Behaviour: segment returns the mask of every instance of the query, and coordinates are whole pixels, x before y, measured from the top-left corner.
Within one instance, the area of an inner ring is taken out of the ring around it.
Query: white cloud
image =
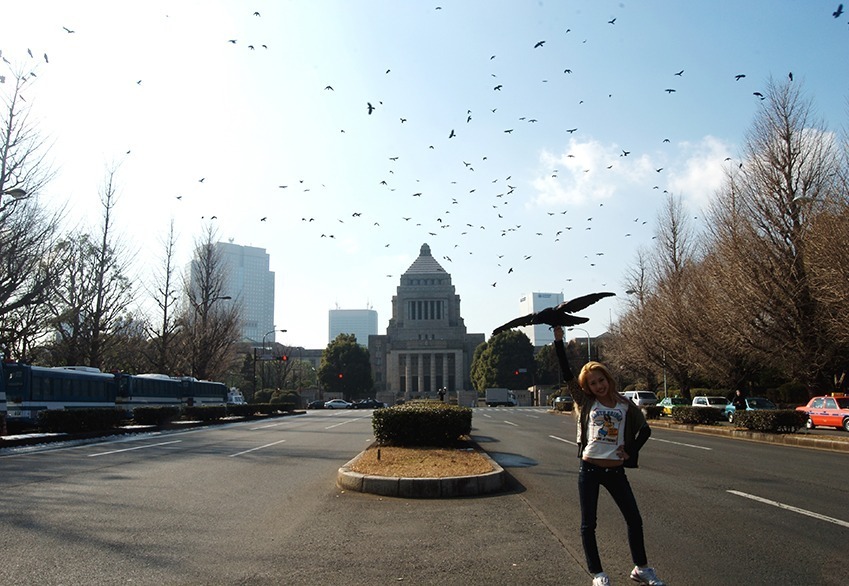
[[[679,196],[693,209],[704,209],[725,180],[725,168],[735,162],[725,160],[731,156],[732,145],[723,142],[718,138],[708,135],[696,143],[683,143],[677,146],[684,160],[681,164],[670,170],[667,184],[670,191]]]
[[[557,154],[546,151],[541,152],[539,159],[540,165],[540,176],[531,183],[538,193],[532,203],[543,206],[578,204],[608,200],[621,190],[632,184],[644,183],[649,175],[654,172],[654,164],[650,156],[646,154],[640,156],[624,155],[624,151],[614,144],[604,145],[596,141],[578,142],[573,138],[564,152]]]

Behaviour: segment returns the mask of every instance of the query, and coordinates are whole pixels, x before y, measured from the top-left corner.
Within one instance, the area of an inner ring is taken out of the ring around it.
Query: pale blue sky
[[[695,219],[721,182],[725,157],[739,160],[746,135],[761,103],[754,95],[772,78],[783,82],[791,71],[827,127],[839,132],[847,123],[849,17],[831,18],[837,2],[774,0],[769,2],[447,1],[430,2],[271,0],[111,2],[31,0],[4,7],[0,28],[0,49],[12,65],[37,72],[25,95],[42,132],[50,138],[58,177],[41,195],[45,202],[69,203],[68,225],[97,223],[99,191],[107,164],[119,163],[120,200],[116,213],[128,246],[137,251],[138,284],[148,283],[162,256],[160,243],[173,217],[179,233],[181,263],[189,258],[192,243],[212,215],[221,238],[268,249],[277,278],[276,325],[289,331],[278,342],[321,348],[327,343],[327,310],[376,308],[381,332],[385,331],[398,281],[425,243],[453,278],[468,331],[486,333],[518,314],[520,296],[531,291],[562,292],[568,298],[606,289],[619,294],[585,311],[592,336],[603,332],[622,306],[625,272],[640,247],[650,247],[663,189],[681,195]]]

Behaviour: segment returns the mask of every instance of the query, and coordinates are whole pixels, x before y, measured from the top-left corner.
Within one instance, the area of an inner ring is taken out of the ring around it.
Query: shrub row
[[[656,406],[648,406],[642,407],[643,412],[644,412],[646,419],[658,419],[661,415],[663,411],[663,408],[655,405]]]
[[[372,418],[374,435],[377,442],[382,445],[411,446],[421,447],[428,446],[450,446],[464,436],[471,433],[472,409],[436,401],[411,401],[404,404],[374,411]]]
[[[112,408],[84,408],[80,409],[54,410],[43,410],[38,413],[37,422],[39,430],[46,433],[60,433],[65,432],[70,433],[91,432],[111,430],[119,426],[125,417],[122,411]]]
[[[722,410],[709,407],[678,406],[673,408],[671,416],[676,423],[687,424],[692,424],[713,425],[726,418]]]
[[[778,410],[756,410],[736,412],[734,416],[734,424],[739,427],[743,427],[750,430],[763,432],[782,433],[794,433],[804,426],[807,419],[806,413],[792,409],[780,409]]]
[[[290,412],[294,410],[294,404],[288,403],[270,404],[184,406],[141,406],[133,409],[132,420],[137,425],[163,426],[181,419],[194,421],[211,422],[230,416],[252,416],[256,414],[269,415],[279,412]],[[107,408],[92,408],[87,409],[43,410],[38,413],[37,424],[39,431],[46,433],[74,433],[110,430],[118,427],[128,418],[125,412],[119,409]],[[11,434],[18,430],[8,429]]]

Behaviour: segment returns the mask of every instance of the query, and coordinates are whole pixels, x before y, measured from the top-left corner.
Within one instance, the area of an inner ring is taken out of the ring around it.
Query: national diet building
[[[392,315],[385,335],[371,335],[367,340],[376,392],[381,393],[393,392],[406,399],[436,395],[441,388],[450,393],[460,390],[471,390],[470,367],[476,347],[485,341],[485,334],[468,334],[460,313],[460,298],[451,282],[451,277],[432,256],[429,244],[422,244],[418,257],[403,274],[392,301]]]

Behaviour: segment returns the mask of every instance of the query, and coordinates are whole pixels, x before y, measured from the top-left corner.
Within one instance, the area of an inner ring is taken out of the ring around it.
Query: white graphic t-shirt
[[[582,456],[599,459],[621,459],[616,452],[618,447],[624,444],[625,421],[627,410],[627,405],[618,402],[613,408],[604,406],[596,400],[590,409],[587,426],[587,443]]]

